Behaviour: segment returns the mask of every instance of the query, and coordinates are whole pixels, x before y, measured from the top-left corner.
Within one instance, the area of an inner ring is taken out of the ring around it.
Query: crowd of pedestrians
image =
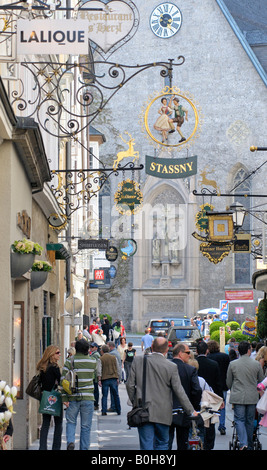
[[[104,317],[101,323],[99,318],[93,319],[90,325],[85,325],[83,329],[78,331],[75,341],[70,344],[64,364],[61,372],[58,364],[61,353],[56,346],[48,346],[37,366],[37,370],[40,374],[42,390],[52,391],[57,388],[61,389],[62,403],[62,410],[60,416],[54,416],[54,433],[52,450],[61,450],[62,427],[63,415],[65,411],[66,424],[67,450],[75,450],[75,438],[78,416],[80,416],[80,450],[87,450],[90,446],[90,437],[94,410],[98,410],[101,405],[101,416],[106,416],[108,412],[114,411],[120,416],[121,408],[118,385],[122,381],[126,381],[131,365],[136,353],[131,342],[127,344],[125,329],[121,321],[117,320],[111,325],[107,317]],[[48,414],[42,414],[42,422],[39,447],[40,450],[47,450],[47,439],[52,416]],[[61,387],[64,380],[73,369],[77,379],[75,388],[69,394]],[[108,397],[110,393],[110,406],[108,407]]]
[[[266,376],[267,348],[264,344],[241,341],[238,345],[231,341],[222,353],[217,342],[203,338],[198,341],[196,354],[192,353],[186,343],[180,342],[174,347],[172,360],[168,358],[168,340],[163,336],[153,337],[147,329],[141,339],[141,352],[138,356],[132,342],[127,343],[125,329],[119,319],[111,325],[106,317],[101,324],[98,318],[93,320],[91,325],[78,332],[75,342],[71,344],[61,372],[59,367],[60,351],[56,346],[48,346],[36,367],[40,375],[43,390],[51,390],[62,385],[62,381],[74,367],[77,378],[76,388],[69,394],[62,390],[62,414],[54,419],[54,435],[52,449],[57,450],[61,449],[62,422],[64,412],[66,419],[67,450],[74,450],[77,421],[80,415],[80,450],[90,449],[90,437],[94,410],[100,410],[102,416],[106,416],[110,411],[121,415],[121,406],[118,384],[125,381],[129,404],[139,406],[141,402],[143,382],[143,363],[146,356],[146,403],[149,413],[149,421],[138,428],[140,450],[171,450],[176,437],[177,450],[187,450],[191,431],[192,419],[196,420],[204,450],[214,450],[216,435],[215,427],[218,423],[218,431],[224,436],[226,428],[225,422],[226,398],[229,392],[229,403],[233,406],[234,420],[241,450],[253,449],[253,429],[257,403],[263,391],[257,388]],[[47,438],[52,416],[43,414],[39,448],[43,450],[47,450]],[[203,402],[210,407],[221,412],[204,418]],[[183,409],[182,413],[177,413],[177,409]],[[231,356],[231,351],[235,351],[235,356]],[[119,334],[114,333],[116,327]],[[110,405],[107,404],[110,395]]]

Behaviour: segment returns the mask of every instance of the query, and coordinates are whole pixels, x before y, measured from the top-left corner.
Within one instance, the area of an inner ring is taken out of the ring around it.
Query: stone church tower
[[[144,164],[144,170],[121,173],[118,177],[110,178],[108,195],[102,221],[113,243],[119,245],[119,236],[136,240],[137,248],[135,255],[125,261],[119,257],[116,263],[117,277],[111,290],[100,293],[100,313],[108,313],[114,318],[121,318],[128,329],[142,332],[149,318],[183,312],[193,317],[200,308],[219,307],[220,300],[225,299],[226,293],[252,291],[252,274],[258,266],[254,255],[229,252],[221,262],[215,264],[200,252],[200,241],[192,236],[196,229],[196,216],[202,205],[209,204],[217,211],[224,211],[236,200],[247,208],[245,231],[261,239],[263,222],[253,216],[254,207],[264,202],[260,196],[264,191],[264,170],[251,174],[265,161],[264,153],[250,151],[251,145],[266,146],[265,138],[267,101],[266,88],[266,71],[223,0],[176,1],[135,0],[136,29],[130,40],[114,51],[107,60],[113,63],[133,66],[173,60],[172,80],[160,73],[162,66],[149,67],[129,80],[109,103],[104,113],[95,125],[106,136],[106,143],[102,145],[103,161],[112,164],[118,152],[128,148],[121,138],[130,134],[134,139],[134,150],[140,153],[135,165]],[[181,103],[190,112],[180,128],[186,140],[176,130],[168,135],[167,141],[154,127],[165,86],[176,87]],[[120,181],[128,178],[137,181],[143,196],[143,209],[136,215],[122,217],[114,207],[114,197]],[[254,315],[260,293],[254,291],[252,302],[230,303],[229,318],[234,318],[237,307],[244,307],[243,321],[246,315]],[[173,162],[172,176],[167,169],[159,175],[147,171],[146,162],[147,155],[157,162],[168,161],[168,165]],[[173,169],[178,160],[183,164],[196,157],[196,172],[177,176]],[[156,24],[159,4],[164,14],[175,10],[172,29]],[[222,196],[200,196],[200,191],[204,186]],[[245,192],[251,197],[242,197]]]

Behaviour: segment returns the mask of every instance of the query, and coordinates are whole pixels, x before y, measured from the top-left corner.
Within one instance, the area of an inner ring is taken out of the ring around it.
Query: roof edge
[[[226,6],[222,0],[215,0],[228,22],[241,44],[251,61],[266,86],[267,86],[267,76],[265,71],[249,44],[245,38],[236,22]]]

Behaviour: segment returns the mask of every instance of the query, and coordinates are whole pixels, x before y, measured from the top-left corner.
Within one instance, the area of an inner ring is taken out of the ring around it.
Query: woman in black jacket
[[[108,319],[105,319],[103,324],[102,325],[103,334],[106,336],[106,341],[107,343],[110,339],[110,332],[112,329],[112,327]]]
[[[57,388],[57,386],[60,382],[61,374],[58,364],[60,357],[60,353],[59,348],[53,345],[49,345],[45,350],[43,356],[37,365],[37,369],[40,373],[40,377],[42,386],[42,390],[50,391],[54,388]],[[53,441],[52,450],[60,450],[61,444],[63,414],[63,411],[59,417],[54,416],[54,422],[55,424]],[[43,414],[43,418],[42,425],[40,433],[40,441],[39,450],[47,450],[47,440],[49,428],[50,427],[51,415]]]

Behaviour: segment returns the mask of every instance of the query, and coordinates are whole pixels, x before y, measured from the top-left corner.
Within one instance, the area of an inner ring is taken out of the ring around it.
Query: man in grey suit
[[[141,450],[168,450],[169,436],[169,431],[172,420],[172,394],[175,394],[184,410],[187,414],[197,416],[197,414],[189,400],[182,386],[178,373],[177,366],[166,358],[168,350],[168,343],[165,337],[158,337],[154,339],[152,347],[152,353],[147,356],[146,385],[146,406],[149,411],[149,423],[145,424],[138,428],[140,447]],[[133,361],[129,377],[126,386],[129,398],[133,406],[137,406],[141,403],[142,392],[143,356],[137,356]]]
[[[253,438],[254,422],[256,409],[256,405],[259,399],[259,394],[257,390],[257,384],[263,380],[264,376],[262,368],[259,362],[251,358],[251,344],[246,341],[241,341],[238,346],[238,350],[240,355],[239,359],[230,362],[227,372],[226,382],[228,387],[230,390],[230,397],[229,402],[234,405],[234,419],[238,438],[240,445],[240,450],[244,450],[246,449],[253,450]]]

